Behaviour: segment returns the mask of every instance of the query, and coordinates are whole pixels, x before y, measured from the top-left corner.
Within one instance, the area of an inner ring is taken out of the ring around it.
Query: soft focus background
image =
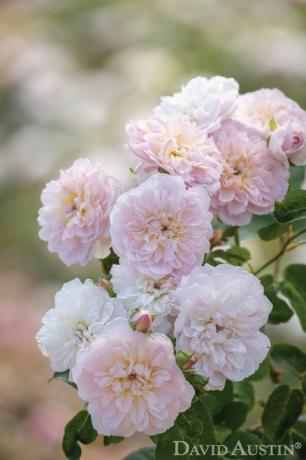
[[[243,92],[265,86],[278,87],[306,108],[306,2],[301,0],[153,0],[149,1],[125,0],[0,0],[0,51],[0,195],[1,199],[0,262],[1,313],[0,324],[0,459],[5,460],[59,460],[64,458],[60,448],[63,426],[82,405],[71,388],[60,382],[46,383],[51,374],[47,360],[40,355],[33,338],[44,312],[53,305],[53,296],[62,283],[76,276],[98,278],[99,266],[95,261],[84,270],[77,266],[69,269],[48,252],[45,244],[38,239],[37,213],[40,192],[45,182],[58,175],[59,168],[68,166],[78,157],[87,156],[101,160],[107,172],[119,178],[126,188],[132,181],[128,166],[132,163],[125,149],[124,123],[130,118],[147,115],[162,94],[171,93],[193,76],[219,74],[237,78]],[[150,443],[145,437],[140,436],[104,450],[99,439],[94,446],[84,448],[84,460],[119,459],[135,448]],[[288,326],[278,329],[278,337],[283,338],[285,334],[294,334],[294,344],[304,343],[299,324],[294,321]],[[255,266],[275,250],[274,245],[256,246]],[[299,252],[289,256],[305,263],[305,253]]]

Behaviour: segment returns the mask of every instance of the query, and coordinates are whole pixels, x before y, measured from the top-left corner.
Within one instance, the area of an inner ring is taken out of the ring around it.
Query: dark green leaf
[[[253,408],[255,401],[255,393],[253,385],[248,381],[244,380],[245,381],[234,383],[234,397],[243,403],[247,406],[249,411]]]
[[[103,440],[104,446],[108,446],[112,444],[117,444],[124,440],[124,438],[120,436],[104,436]]]
[[[155,446],[151,446],[153,447],[146,447],[133,452],[124,458],[123,460],[154,460],[155,458]]]
[[[303,166],[297,167],[299,166],[290,166],[290,177],[289,184],[290,190],[299,189],[300,189],[304,181],[305,173],[305,167]]]
[[[70,460],[79,460],[81,455],[81,449],[79,443],[79,441],[84,444],[89,444],[95,441],[98,434],[93,427],[91,422],[91,418],[87,410],[82,410],[75,416],[71,420],[66,426],[65,429],[63,441],[63,450],[66,456]]]
[[[112,265],[117,264],[119,263],[119,259],[117,255],[115,253],[111,247],[111,251],[108,257],[101,259],[101,262],[102,264],[106,275],[109,275],[112,267]]]
[[[69,380],[69,377],[70,371],[68,370],[61,372],[55,372],[48,382],[50,382],[54,380],[59,380],[63,381],[71,386],[76,389],[77,389],[77,387],[75,383]]]
[[[284,200],[280,203],[276,203],[275,210],[274,214],[277,221],[281,223],[286,223],[302,217],[306,214],[306,190],[293,190],[289,191]]]
[[[304,400],[303,394],[300,390],[294,389],[292,391],[288,385],[282,385],[277,387],[270,396],[264,409],[262,417],[262,424],[268,438],[274,441],[280,440],[290,428],[294,425],[303,410]]]
[[[280,284],[281,291],[289,300],[293,309],[296,313],[299,319],[301,325],[304,332],[306,332],[306,303],[304,298],[299,290],[295,288],[295,287],[290,281],[285,281]]]
[[[248,377],[247,381],[254,381],[254,382],[262,380],[268,376],[269,372],[269,366],[267,360],[266,360],[262,362],[257,370],[254,374],[249,377]]]
[[[278,291],[276,283],[274,283],[273,275],[266,275],[260,278],[260,279],[264,287],[265,294],[271,302],[273,306],[272,310],[269,316],[269,322],[272,324],[277,324],[281,323],[286,322],[292,317],[293,311],[289,307],[286,302],[277,295]]]
[[[277,363],[282,363],[284,362],[293,368],[299,373],[302,373],[306,371],[306,354],[304,353],[298,348],[292,345],[286,344],[277,344],[272,347],[270,352],[271,358]]]
[[[248,410],[248,406],[240,401],[235,401],[227,404],[223,408],[217,419],[218,423],[224,422],[226,426],[232,430],[237,430],[245,421],[247,416]]]
[[[304,394],[305,399],[306,397],[306,375],[305,377],[302,381],[302,390]]]
[[[252,258],[248,249],[243,247],[233,245],[227,250],[218,249],[214,251],[210,254],[211,257],[215,259],[221,259],[231,264],[236,266],[240,266]]]
[[[242,447],[242,449],[246,452],[248,452],[248,446],[255,446],[260,444],[260,438],[254,434],[248,432],[236,431],[229,435],[224,441],[224,445],[228,448],[230,454],[231,452],[235,453],[235,448],[237,445]],[[243,456],[242,458],[249,458],[247,457]],[[253,457],[251,458],[255,458],[257,457]]]
[[[305,460],[306,456],[306,421],[298,421],[293,427],[291,431],[292,437],[292,441],[296,446],[296,443],[300,443],[300,448],[295,450],[300,459]]]
[[[233,383],[227,380],[224,389],[221,391],[209,391],[201,396],[201,400],[203,400],[208,408],[209,411],[212,415],[214,417],[222,410],[223,406],[232,401],[234,396],[233,389]]]
[[[257,232],[260,238],[265,241],[269,241],[277,238],[285,233],[289,230],[289,224],[285,224],[273,223],[269,225],[263,228],[262,228]]]
[[[305,300],[306,298],[306,265],[300,264],[293,264],[288,266],[287,265],[284,275],[285,279],[293,284],[300,292],[303,296]]]

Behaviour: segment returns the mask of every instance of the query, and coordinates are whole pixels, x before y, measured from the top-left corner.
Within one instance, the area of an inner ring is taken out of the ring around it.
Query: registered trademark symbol
[[[296,442],[295,445],[295,449],[300,449],[302,446],[301,442]]]

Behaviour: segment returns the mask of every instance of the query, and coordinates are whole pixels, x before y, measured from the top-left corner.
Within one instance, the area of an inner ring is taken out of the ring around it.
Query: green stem
[[[288,250],[294,249],[296,247],[297,247],[295,244],[293,248],[291,248],[289,248],[290,243],[295,239],[302,235],[302,234],[306,233],[306,228],[305,228],[288,238],[287,240],[283,245],[278,253],[264,264],[256,271],[255,270],[255,275],[257,275],[266,268],[275,262]]]
[[[237,228],[236,226],[234,235],[235,243],[238,246],[240,246],[240,242],[239,231],[238,226]]]

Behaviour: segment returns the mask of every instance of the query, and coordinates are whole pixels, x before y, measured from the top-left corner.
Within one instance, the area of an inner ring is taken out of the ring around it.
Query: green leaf
[[[305,333],[306,331],[306,303],[304,298],[299,290],[295,288],[295,287],[290,281],[285,281],[280,284],[281,292],[288,298],[290,302],[292,307],[296,313],[299,319],[302,328]]]
[[[223,407],[222,412],[218,416],[218,423],[224,422],[226,426],[232,430],[237,430],[245,421],[247,416],[248,410],[248,406],[240,401],[235,401],[229,403]]]
[[[304,395],[306,399],[306,375],[305,377],[302,381],[302,390],[304,394]]]
[[[240,431],[236,431],[232,433],[224,440],[224,445],[228,447],[229,452],[234,452],[235,447],[239,442],[243,450],[248,453],[248,446],[255,446],[260,444],[260,438],[254,434],[252,433]],[[242,458],[249,458],[244,456],[243,456]],[[257,457],[253,457],[251,458],[255,458]]]
[[[117,444],[124,440],[124,438],[120,436],[104,436],[103,441],[104,446],[108,446],[112,444]]]
[[[89,444],[95,441],[98,435],[97,431],[93,428],[90,415],[86,410],[82,410],[75,416],[68,423],[65,428],[63,442],[62,446],[64,452],[66,456],[69,460],[79,460],[81,456],[81,449],[79,443],[80,442],[84,444]]]
[[[48,382],[52,382],[54,380],[59,380],[63,381],[71,386],[76,389],[77,389],[77,387],[75,383],[69,380],[69,375],[70,373],[69,368],[68,370],[61,372],[55,372],[52,377],[48,380]]]
[[[211,415],[205,403],[200,398],[199,400],[194,401],[190,409],[179,415],[175,422],[174,426],[161,435],[155,436],[153,440],[157,445],[156,447],[155,460],[174,460],[178,457],[175,455],[175,445],[174,441],[182,441],[187,443],[190,445],[200,445],[216,444],[216,438]],[[184,455],[183,459],[189,459],[189,455]],[[208,453],[205,458],[210,459],[211,457]]]
[[[262,380],[268,376],[269,372],[269,366],[267,360],[266,358],[266,360],[262,362],[257,370],[254,374],[249,377],[248,377],[247,381],[254,381],[254,382]]]
[[[206,405],[209,411],[214,418],[222,410],[223,406],[232,401],[234,397],[233,388],[233,383],[227,380],[224,389],[221,391],[209,391],[202,395],[201,394],[201,399]]]
[[[281,323],[286,322],[293,316],[293,312],[284,300],[278,297],[278,291],[277,286],[274,282],[273,275],[266,275],[260,278],[260,279],[264,287],[264,292],[272,304],[273,306],[272,310],[269,316],[269,322],[272,324],[277,324]]]
[[[104,269],[106,275],[109,275],[112,267],[112,265],[117,264],[119,263],[119,259],[117,255],[115,253],[111,247],[111,250],[109,256],[103,259],[100,259]]]
[[[293,284],[300,292],[303,296],[305,300],[306,298],[306,265],[300,264],[293,264],[286,267],[284,275],[285,279]]]
[[[155,458],[155,446],[149,446],[151,447],[146,447],[133,452],[124,458],[123,460],[154,460]]]
[[[277,344],[272,347],[270,354],[271,357],[275,362],[280,364],[284,362],[294,369],[299,373],[302,373],[306,371],[306,354],[304,353],[298,348],[292,345],[286,344]]]
[[[302,217],[306,215],[306,190],[293,190],[289,191],[284,200],[280,203],[276,203],[275,210],[274,214],[277,221],[281,223],[286,223]]]
[[[290,225],[286,224],[273,223],[271,224],[258,230],[258,234],[261,239],[265,241],[269,241],[277,238],[287,232],[288,232]]]
[[[305,175],[305,167],[303,166],[298,167],[296,166],[290,166],[290,171],[289,188],[290,190],[299,189],[300,189],[304,181]]]
[[[306,421],[298,421],[293,427],[291,431],[292,437],[292,441],[294,444],[299,443],[301,444],[301,448],[297,449],[296,448],[296,452],[299,456],[299,458],[304,459],[306,458]]]
[[[253,408],[255,401],[255,393],[253,385],[248,381],[244,380],[245,381],[234,383],[234,397],[243,403],[247,406],[249,411]]]
[[[214,251],[210,254],[211,257],[215,259],[221,259],[231,264],[236,266],[240,266],[252,258],[248,249],[243,247],[233,245],[227,250],[218,249]]]
[[[304,400],[303,394],[300,390],[294,389],[292,391],[288,385],[282,385],[277,387],[270,396],[264,409],[262,417],[262,424],[266,434],[272,441],[280,440],[290,428],[294,425],[303,410]]]

